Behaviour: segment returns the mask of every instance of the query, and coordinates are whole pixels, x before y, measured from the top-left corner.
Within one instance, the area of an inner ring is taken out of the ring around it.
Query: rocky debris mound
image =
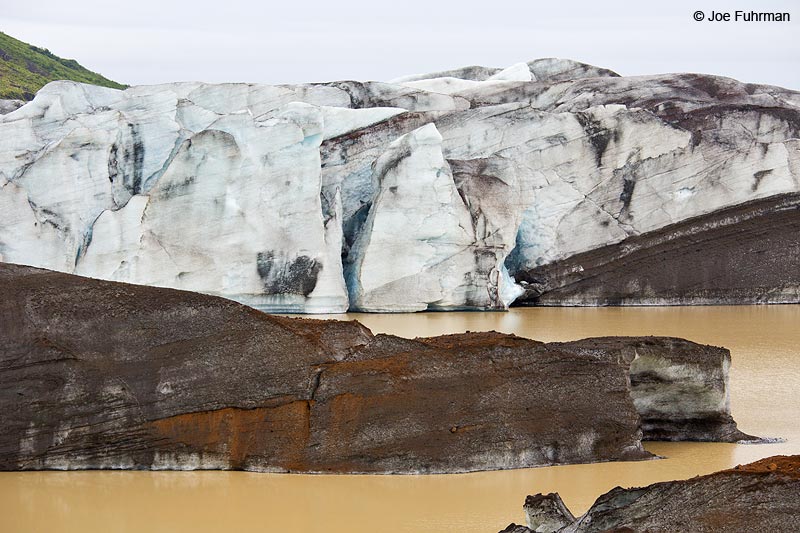
[[[528,526],[511,525],[503,531],[518,533],[580,533],[615,531],[624,532],[644,531],[659,532],[689,531],[696,532],[796,532],[800,517],[800,456],[774,456],[732,469],[690,479],[657,483],[641,488],[625,489],[618,487],[599,497],[587,512],[576,519],[568,511],[557,494],[528,496],[525,503]]]
[[[500,333],[469,333],[411,340],[389,335],[374,335],[358,322],[324,321],[271,316],[225,299],[195,293],[97,280],[0,262],[0,470],[111,468],[152,469],[239,469],[263,471],[425,473],[514,468],[554,464],[651,458],[641,445],[641,438],[736,440],[744,436],[736,430],[727,407],[727,350],[669,338],[607,338],[548,344]],[[675,414],[668,407],[677,397]]]
[[[575,518],[563,502],[557,493],[550,493],[545,495],[541,494],[527,497],[523,507],[526,515],[527,524],[537,533],[556,531],[575,521]],[[519,533],[525,533],[526,528]]]

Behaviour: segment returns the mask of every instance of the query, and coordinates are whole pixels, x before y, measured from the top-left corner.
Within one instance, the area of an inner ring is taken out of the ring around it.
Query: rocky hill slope
[[[37,91],[49,82],[59,80],[68,80],[123,90],[124,86],[87,69],[74,60],[60,58],[48,50],[31,45],[0,32],[0,101],[5,100],[27,101],[33,99]],[[4,108],[0,104],[0,112]]]
[[[45,86],[31,103],[0,118],[0,259],[100,278],[191,290],[224,296],[263,310],[309,312],[504,309],[512,303],[554,305],[768,303],[800,302],[800,92],[692,73],[624,78],[609,70],[566,60],[545,59],[501,69],[474,67],[396,80],[389,83],[351,81],[283,86],[183,83],[115,90],[62,81]]]

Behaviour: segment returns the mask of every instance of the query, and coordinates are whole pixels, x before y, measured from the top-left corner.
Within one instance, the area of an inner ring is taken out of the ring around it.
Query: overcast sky
[[[703,72],[800,89],[800,2],[791,0],[624,2],[609,0],[586,1],[430,0],[334,0],[258,1],[236,0],[197,0],[179,3],[168,0],[141,0],[118,2],[103,0],[37,0],[33,2],[5,2],[0,13],[0,31],[69,58],[116,81],[131,84],[145,84],[184,80],[280,83],[344,79],[387,80],[398,76],[469,65],[506,66],[540,57],[566,57],[610,68],[625,75],[671,72]],[[793,20],[788,23],[694,22],[693,12],[732,11],[736,9],[789,12]]]

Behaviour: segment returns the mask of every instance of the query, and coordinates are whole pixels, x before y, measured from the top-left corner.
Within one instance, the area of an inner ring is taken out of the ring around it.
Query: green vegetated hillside
[[[76,60],[59,58],[48,50],[28,44],[0,32],[0,99],[12,99],[31,100],[39,89],[47,83],[56,80],[68,80],[115,88],[125,88],[126,86],[110,80],[81,66]]]

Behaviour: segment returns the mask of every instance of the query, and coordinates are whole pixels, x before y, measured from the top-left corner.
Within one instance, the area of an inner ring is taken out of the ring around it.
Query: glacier
[[[697,73],[626,77],[602,68],[564,59],[540,59],[502,69],[476,66],[382,82],[346,81],[289,85],[174,83],[117,90],[67,82],[50,82],[27,105],[0,105],[0,260],[102,279],[188,290],[226,297],[271,312],[327,313],[476,309],[503,310],[513,303],[555,305],[800,302],[800,92]]]

